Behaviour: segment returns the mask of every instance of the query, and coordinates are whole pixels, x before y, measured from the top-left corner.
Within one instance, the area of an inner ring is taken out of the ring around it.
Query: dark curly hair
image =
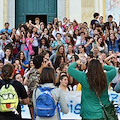
[[[50,46],[49,47],[49,43],[47,39],[48,38],[43,37],[40,39],[40,49],[42,45],[42,40],[45,40],[45,47],[46,45],[48,49]]]

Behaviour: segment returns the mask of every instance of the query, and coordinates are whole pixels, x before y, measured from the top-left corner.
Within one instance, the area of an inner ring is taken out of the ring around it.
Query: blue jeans
[[[30,61],[31,57],[29,54],[29,53],[28,49],[27,51],[23,51],[25,55],[26,60]]]

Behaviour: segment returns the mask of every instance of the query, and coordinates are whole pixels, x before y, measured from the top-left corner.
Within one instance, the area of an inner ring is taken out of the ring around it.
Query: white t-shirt
[[[12,60],[8,61],[10,60],[5,59],[4,62],[4,63],[8,63],[12,64]]]
[[[75,45],[76,47],[80,45],[81,43],[81,36],[77,36],[77,37],[78,38],[73,40],[76,41]]]
[[[4,52],[1,48],[0,53],[0,61],[3,57],[4,59]]]
[[[16,34],[20,36],[20,32],[17,28]]]
[[[34,37],[33,33],[32,36],[34,39],[32,45],[32,46],[37,47],[38,45],[38,39],[35,37]]]

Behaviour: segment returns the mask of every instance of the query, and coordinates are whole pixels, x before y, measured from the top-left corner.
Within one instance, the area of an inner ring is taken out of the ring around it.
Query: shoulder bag
[[[111,103],[107,106],[102,104],[102,102],[99,96],[95,90],[95,92],[98,98],[100,106],[102,107],[103,113],[104,117],[103,115],[104,119],[105,120],[118,120],[117,113],[114,107],[113,102],[114,101],[110,102]]]

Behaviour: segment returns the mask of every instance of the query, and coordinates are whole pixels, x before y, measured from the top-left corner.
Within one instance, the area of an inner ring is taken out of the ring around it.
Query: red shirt
[[[21,70],[18,70],[14,69],[14,76],[16,73],[20,73],[23,77],[24,75],[24,69],[22,67]]]

